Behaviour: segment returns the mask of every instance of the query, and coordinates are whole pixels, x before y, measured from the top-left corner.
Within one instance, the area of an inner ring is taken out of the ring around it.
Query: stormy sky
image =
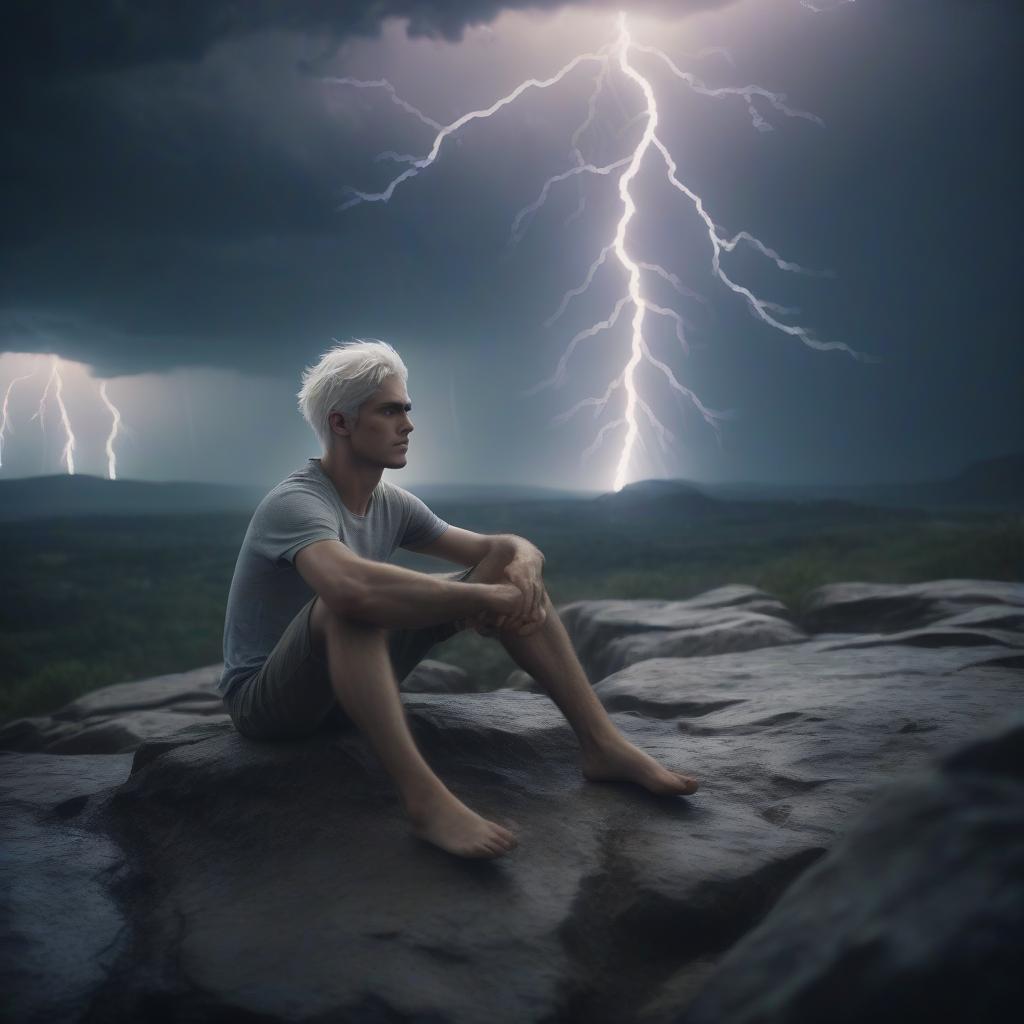
[[[619,8],[636,42],[657,46],[712,87],[758,84],[824,121],[786,117],[760,99],[754,106],[773,131],[756,131],[744,100],[695,95],[652,54],[634,53],[657,95],[660,133],[687,183],[725,234],[747,230],[786,259],[831,275],[786,274],[749,245],[721,257],[733,281],[789,311],[777,317],[875,358],[813,349],[757,320],[745,300],[713,277],[708,233],[692,203],[671,188],[653,150],[632,183],[631,255],[661,265],[701,298],[680,295],[657,275],[645,279],[646,298],[683,314],[690,351],[684,353],[669,317],[649,317],[649,348],[708,409],[730,412],[718,435],[650,364],[636,374],[642,396],[672,435],[664,451],[645,416],[629,477],[681,476],[697,481],[864,482],[949,476],[968,462],[1024,449],[1024,358],[1016,310],[1021,232],[1018,65],[1024,13],[1011,0],[820,0],[817,14],[796,0],[589,3],[415,0],[89,3],[6,3],[0,16],[0,75],[4,86],[0,301],[0,389],[31,372],[11,389],[0,478],[60,472],[65,433],[53,392],[35,421],[53,355],[60,356],[77,472],[105,475],[110,417],[97,392],[101,379],[124,418],[117,453],[120,478],[273,483],[320,451],[294,406],[300,372],[336,340],[370,336],[390,341],[407,361],[416,428],[402,482],[511,482],[598,490],[610,488],[625,429],[610,428],[593,456],[582,458],[602,426],[624,415],[621,391],[596,419],[589,408],[563,424],[552,418],[607,387],[629,360],[629,306],[615,327],[579,344],[561,386],[527,394],[554,371],[572,335],[609,315],[627,284],[611,261],[551,328],[543,324],[611,238],[623,210],[615,176],[580,176],[557,185],[520,242],[509,245],[511,222],[547,179],[572,166],[570,138],[585,117],[597,65],[582,65],[551,90],[535,91],[447,140],[436,162],[383,202],[340,210],[350,187],[377,192],[404,166],[375,159],[383,150],[426,156],[435,131],[376,91],[336,85],[329,78],[387,79],[428,117],[444,125],[614,39]],[[579,149],[604,165],[632,153],[644,130],[640,87],[613,75]]]

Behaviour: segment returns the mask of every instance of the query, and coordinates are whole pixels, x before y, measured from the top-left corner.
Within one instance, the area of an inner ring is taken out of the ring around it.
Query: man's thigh
[[[252,738],[289,738],[311,734],[324,725],[345,727],[353,725],[335,696],[326,659],[314,645],[310,621],[317,598],[313,597],[296,615],[259,671],[229,696],[228,709],[237,731]],[[456,634],[459,625],[451,622],[425,627],[390,630],[388,638],[389,655],[397,682],[403,681],[434,646]],[[464,581],[472,573],[472,568],[434,575],[457,581]]]
[[[455,621],[427,627],[389,630],[389,651],[396,678],[400,684],[405,679],[434,646],[454,636],[459,630],[459,626]],[[474,569],[470,567],[455,572],[432,574],[442,578],[463,582]]]
[[[286,738],[306,735],[316,730],[330,712],[335,703],[326,660],[313,646],[310,620],[317,597],[313,597],[294,617],[259,670],[232,693],[227,702],[229,714],[239,732],[250,738]]]

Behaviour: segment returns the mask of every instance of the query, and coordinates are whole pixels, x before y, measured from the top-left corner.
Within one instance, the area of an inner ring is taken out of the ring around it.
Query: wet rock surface
[[[394,789],[360,733],[324,730],[301,741],[253,741],[236,734],[212,690],[218,666],[96,692],[30,727],[14,722],[0,733],[0,787],[6,883],[0,890],[0,939],[6,952],[0,981],[18,1020],[136,1020],[156,1012],[171,1020],[638,1021],[711,1020],[731,994],[746,991],[753,1021],[808,1021],[806,991],[841,992],[844,978],[865,979],[865,1010],[923,970],[938,977],[957,950],[955,918],[933,925],[940,890],[961,908],[974,935],[986,898],[999,889],[1000,870],[1020,873],[1020,846],[1002,841],[1016,820],[1005,802],[1019,793],[1021,726],[1011,719],[1024,690],[1019,666],[1024,588],[978,581],[939,581],[934,599],[950,614],[923,621],[906,615],[899,630],[814,634],[770,596],[746,587],[723,588],[690,602],[582,602],[563,611],[571,634],[595,665],[615,663],[618,640],[693,631],[706,613],[762,616],[794,631],[754,648],[722,644],[719,653],[639,659],[593,681],[597,693],[623,734],[664,763],[702,780],[693,797],[658,798],[625,783],[588,783],[580,776],[575,736],[546,694],[509,689],[486,693],[406,693],[403,697],[414,736],[430,765],[469,807],[516,830],[520,847],[499,861],[461,861],[411,836]],[[106,727],[107,753],[19,752],[16,746],[59,726],[62,747]],[[947,789],[954,842],[943,857],[928,856],[943,834],[938,814]],[[779,948],[807,961],[802,972],[771,959]],[[850,929],[850,944],[824,942],[831,927]],[[937,631],[943,642],[908,643],[906,636]],[[857,895],[870,881],[878,898],[866,909]],[[976,605],[948,599],[951,591],[983,595]],[[871,936],[869,964],[855,952]],[[971,818],[971,799],[988,809]],[[957,976],[967,984],[974,960]]]

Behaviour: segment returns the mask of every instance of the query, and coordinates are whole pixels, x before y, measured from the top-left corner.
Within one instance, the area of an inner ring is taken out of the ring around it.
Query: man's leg
[[[526,636],[518,636],[509,629],[500,630],[498,637],[514,661],[540,684],[560,709],[575,732],[581,745],[583,774],[592,781],[633,781],[659,794],[689,794],[696,791],[698,784],[694,778],[669,770],[632,744],[619,732],[594,692],[576,655],[566,630],[546,592],[543,599],[547,615],[539,629]],[[502,582],[507,557],[493,555],[481,562],[468,579],[475,582]]]
[[[311,642],[324,653],[333,690],[349,718],[362,730],[398,788],[417,835],[453,853],[470,857],[498,857],[516,845],[515,837],[507,829],[476,814],[458,800],[444,785],[421,756],[410,732],[388,651],[387,630],[347,619],[329,610],[322,600],[316,599],[310,618]]]

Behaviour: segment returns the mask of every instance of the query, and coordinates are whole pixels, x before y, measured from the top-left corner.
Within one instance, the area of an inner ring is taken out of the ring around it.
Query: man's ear
[[[347,417],[343,414],[333,410],[328,416],[328,422],[332,433],[339,433],[347,437],[351,432],[351,417]]]

